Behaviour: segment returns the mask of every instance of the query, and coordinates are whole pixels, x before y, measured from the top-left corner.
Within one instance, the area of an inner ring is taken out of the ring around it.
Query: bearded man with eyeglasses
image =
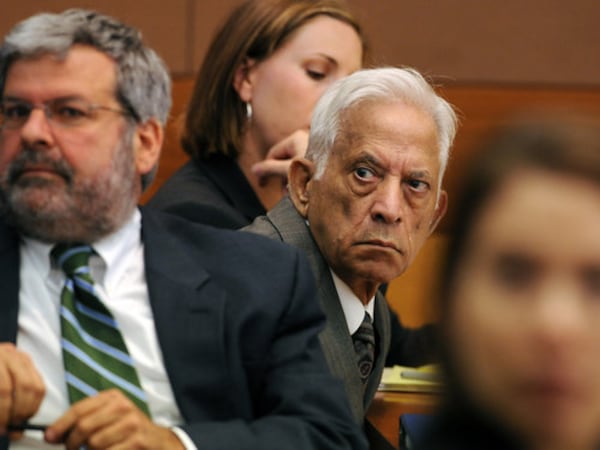
[[[329,374],[317,337],[325,322],[307,261],[296,251],[252,234],[213,229],[136,206],[156,170],[170,103],[170,80],[165,66],[156,53],[144,45],[137,31],[109,17],[90,11],[75,9],[59,14],[38,14],[19,24],[6,36],[0,52],[0,287],[0,449],[62,448],[214,449],[331,449],[366,448],[366,442],[353,422],[340,382]]]

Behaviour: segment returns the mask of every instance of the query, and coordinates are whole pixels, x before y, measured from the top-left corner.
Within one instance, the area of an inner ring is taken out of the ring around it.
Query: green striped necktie
[[[126,395],[145,413],[150,416],[145,392],[143,391],[135,368],[117,324],[111,313],[97,296],[89,268],[88,259],[94,252],[91,246],[83,244],[57,244],[52,250],[51,255],[67,276],[61,295],[61,307],[60,312],[62,336],[62,348],[66,379],[70,402],[73,403],[86,397],[95,395],[100,391],[112,388],[119,388]]]

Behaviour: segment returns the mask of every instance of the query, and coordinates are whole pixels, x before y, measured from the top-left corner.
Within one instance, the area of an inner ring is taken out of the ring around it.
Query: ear
[[[304,158],[296,158],[292,160],[288,173],[288,189],[291,200],[298,212],[306,219],[308,215],[308,211],[310,196],[310,191],[315,171],[314,163]]]
[[[144,123],[138,125],[134,138],[134,155],[137,172],[141,175],[148,173],[155,167],[159,159],[164,137],[164,130],[161,124],[156,119],[152,118]]]
[[[251,101],[253,87],[251,73],[252,69],[255,65],[255,60],[250,58],[245,58],[243,62],[238,67],[235,72],[233,82],[233,86],[240,98],[242,102],[247,102]]]
[[[448,199],[446,190],[441,190],[439,196],[438,200],[430,226],[430,233],[433,232],[445,214],[447,210],[447,201]]]

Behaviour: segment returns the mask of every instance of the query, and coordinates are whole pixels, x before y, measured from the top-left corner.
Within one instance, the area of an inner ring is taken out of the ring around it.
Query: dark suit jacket
[[[331,449],[366,448],[364,438],[354,424],[341,384],[329,374],[317,338],[325,322],[315,297],[314,280],[304,257],[283,246],[247,233],[218,230],[189,222],[156,211],[142,210],[142,234],[147,282],[156,329],[169,379],[177,403],[185,422],[182,426],[200,449],[274,449]],[[0,341],[16,341],[19,283],[19,255],[18,236],[9,228],[0,223],[0,284],[3,290],[0,305]],[[0,449],[6,449],[5,439],[0,445]]]
[[[520,439],[496,418],[480,408],[474,407],[468,398],[463,395],[455,396],[453,392],[438,409],[435,414],[431,415],[417,439],[412,443],[415,450],[524,450],[531,448]],[[596,448],[600,449],[600,443]]]
[[[216,155],[205,161],[189,161],[169,178],[149,201],[148,206],[178,215],[192,221],[211,225],[221,228],[238,229],[251,223],[254,218],[267,212],[256,195],[236,162],[232,159],[220,155]]]
[[[378,352],[375,365],[366,386],[364,388],[359,375],[355,351],[340,302],[329,268],[304,221],[287,196],[265,216],[258,217],[253,224],[243,229],[280,240],[303,250],[307,256],[316,278],[321,305],[327,317],[327,325],[319,336],[330,368],[334,374],[344,380],[345,387],[355,418],[359,422],[363,422],[367,410],[376,392],[381,378],[390,341],[390,322],[388,306],[382,294],[378,292],[375,299],[375,310],[374,325],[378,339]]]

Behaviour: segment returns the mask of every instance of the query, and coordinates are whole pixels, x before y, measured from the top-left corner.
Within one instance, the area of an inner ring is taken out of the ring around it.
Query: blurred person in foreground
[[[456,218],[442,284],[441,339],[447,378],[446,398],[440,411],[418,449],[427,450],[511,449],[534,450],[592,450],[600,448],[600,261],[600,123],[598,117],[559,116],[521,121],[504,128],[476,154],[473,164],[463,180],[463,194],[452,211]]]
[[[149,202],[149,206],[173,213],[195,221],[223,228],[241,228],[274,206],[285,194],[288,168],[292,157],[305,155],[313,106],[330,83],[362,67],[364,55],[364,40],[360,27],[343,0],[247,0],[234,9],[213,39],[197,76],[185,120],[181,145],[191,159],[165,182]]]
[[[441,98],[418,72],[412,69],[378,68],[360,70],[332,85],[317,103],[311,124],[308,150],[305,158],[293,159],[289,174],[289,195],[272,210],[245,229],[294,245],[306,252],[317,280],[320,300],[327,317],[327,325],[320,337],[330,368],[335,375],[343,379],[356,420],[362,423],[379,384],[390,345],[391,328],[388,304],[378,288],[403,273],[409,266],[425,241],[436,227],[446,210],[447,196],[442,187],[442,179],[456,130],[456,116],[451,106]],[[431,325],[418,329],[404,329],[394,339],[402,344],[403,365],[418,365],[431,361],[435,334]]]
[[[114,19],[91,11],[75,9],[59,14],[38,14],[14,26],[0,48],[0,333],[0,449],[60,448],[215,449],[365,449],[366,442],[354,422],[340,382],[329,374],[317,337],[324,324],[309,266],[300,252],[248,234],[215,229],[135,206],[144,187],[151,181],[160,153],[164,126],[170,105],[170,80],[165,66],[156,53],[144,45],[138,32]],[[33,425],[45,427],[45,432],[27,430]]]

